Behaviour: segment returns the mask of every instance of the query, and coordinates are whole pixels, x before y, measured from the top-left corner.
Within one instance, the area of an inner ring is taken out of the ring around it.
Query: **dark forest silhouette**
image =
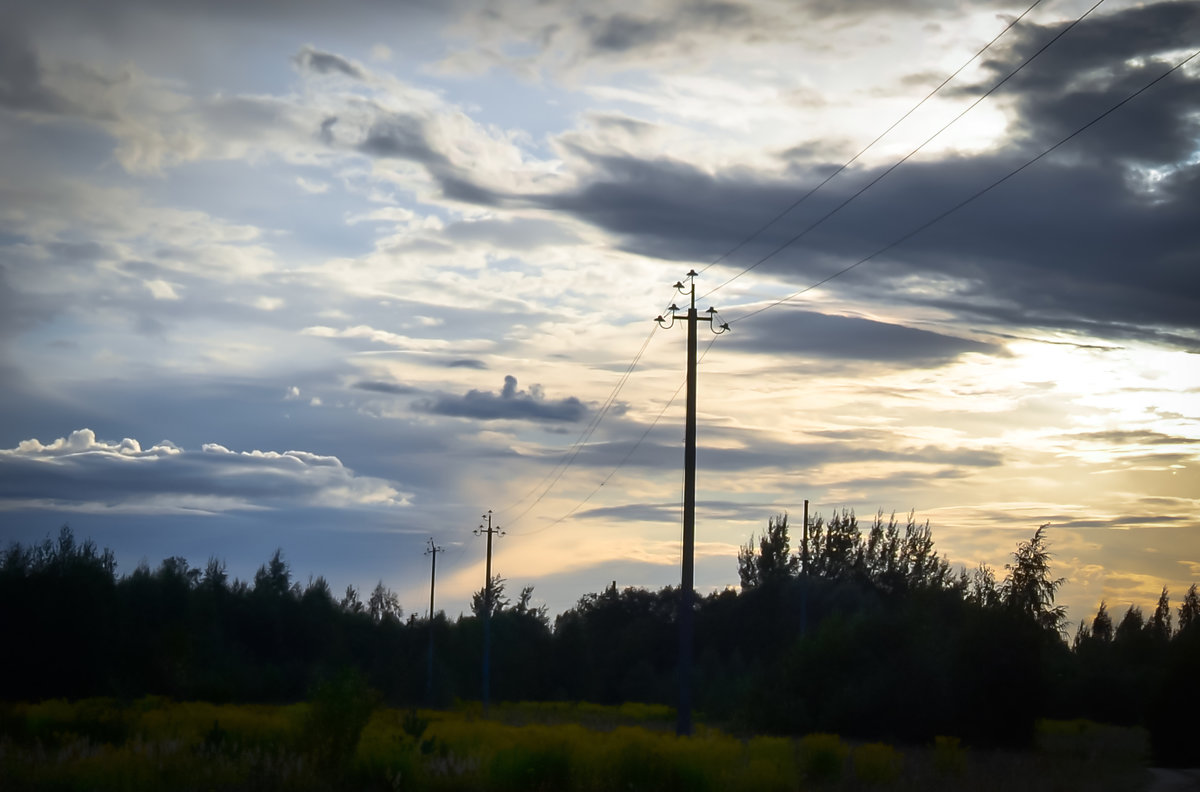
[[[1044,526],[1018,546],[1001,580],[991,568],[957,572],[936,552],[928,523],[877,516],[868,527],[845,511],[811,523],[806,547],[793,552],[786,514],[771,519],[763,536],[745,545],[737,558],[742,587],[699,598],[696,605],[696,706],[703,716],[739,730],[793,734],[824,731],[860,738],[913,742],[951,734],[977,745],[1028,745],[1038,718],[1082,718],[1122,725],[1146,725],[1159,762],[1200,764],[1190,719],[1200,708],[1194,669],[1200,666],[1200,597],[1194,584],[1174,610],[1165,591],[1151,616],[1132,606],[1115,626],[1105,604],[1067,640]],[[437,648],[433,703],[477,698],[482,632],[481,614],[403,618],[396,596],[380,583],[364,602],[354,587],[338,599],[323,578],[295,582],[280,550],[247,582],[229,579],[222,561],[210,559],[202,570],[177,557],[118,576],[113,555],[63,528],[56,539],[28,546],[13,543],[0,557],[0,621],[5,636],[7,673],[0,676],[0,700],[159,695],[219,702],[280,702],[301,700],[348,668],[362,675],[386,702],[399,707],[428,703],[426,668],[430,630]],[[610,588],[586,595],[551,623],[545,609],[531,606],[532,586],[510,601],[497,579],[492,624],[492,692],[497,700],[645,701],[672,704],[675,693],[677,589]]]

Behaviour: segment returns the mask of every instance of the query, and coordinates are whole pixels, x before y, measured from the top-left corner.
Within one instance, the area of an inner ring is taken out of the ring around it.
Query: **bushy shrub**
[[[302,746],[323,770],[337,771],[344,769],[354,754],[363,730],[377,705],[377,694],[367,686],[365,679],[356,670],[346,670],[315,686],[301,735]]]
[[[890,745],[879,743],[868,743],[855,748],[852,753],[855,776],[860,781],[869,785],[890,784],[899,779],[903,766],[903,755]]]
[[[967,763],[966,750],[961,745],[959,738],[948,736],[938,736],[934,738],[933,763],[935,769],[940,775],[956,777],[962,776],[965,772]]]
[[[835,781],[841,777],[849,751],[848,747],[837,735],[818,733],[814,733],[801,738],[798,745],[800,767],[805,779],[819,783]]]
[[[559,742],[539,745],[520,745],[497,752],[491,763],[489,777],[489,788],[501,792],[558,792],[569,788],[572,758],[568,747]]]

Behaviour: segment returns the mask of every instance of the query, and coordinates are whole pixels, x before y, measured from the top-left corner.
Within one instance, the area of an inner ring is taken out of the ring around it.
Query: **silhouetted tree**
[[[348,585],[346,589],[345,594],[339,604],[339,606],[343,611],[353,614],[360,614],[365,611],[365,607],[360,598],[357,588],[352,585]]]
[[[982,608],[991,608],[998,607],[1003,601],[1003,594],[997,582],[994,570],[986,564],[982,564],[974,570],[969,579],[966,591],[967,599]]]
[[[1044,629],[1059,632],[1065,617],[1065,608],[1054,605],[1056,591],[1066,581],[1062,578],[1052,578],[1050,571],[1051,554],[1048,549],[1044,534],[1048,524],[1039,527],[1031,539],[1021,543],[1013,554],[1013,562],[1005,566],[1008,574],[1002,588],[1005,605],[1016,612],[1027,616]]]
[[[1130,605],[1117,627],[1114,634],[1114,641],[1120,643],[1134,643],[1143,631],[1145,624],[1145,620],[1141,608],[1135,605]]]
[[[1112,641],[1114,636],[1114,630],[1112,621],[1107,611],[1106,602],[1102,600],[1092,624],[1091,634],[1095,639],[1106,643]]]
[[[370,595],[367,605],[367,612],[371,619],[376,623],[387,621],[399,622],[402,615],[402,610],[400,606],[398,596],[383,584],[381,579]]]
[[[1197,590],[1197,584],[1193,583],[1189,588],[1179,608],[1179,632],[1181,633],[1187,630],[1194,624],[1200,624],[1200,594]]]
[[[201,580],[200,585],[210,592],[223,591],[227,589],[228,581],[227,569],[224,560],[219,560],[214,556],[210,556],[208,560]]]
[[[491,581],[491,604],[490,613],[494,615],[508,607],[510,603],[504,593],[506,580],[498,575],[494,575]],[[478,617],[482,617],[486,609],[487,588],[485,587],[473,593],[471,600],[471,611]]]
[[[1167,587],[1163,586],[1154,611],[1146,626],[1155,640],[1164,643],[1170,640],[1172,633],[1172,615]]]
[[[524,616],[529,616],[542,623],[548,626],[549,622],[547,608],[545,605],[535,607],[531,607],[531,600],[534,589],[533,585],[522,587],[516,606],[513,609],[514,613]]]
[[[791,553],[788,526],[788,517],[786,513],[769,518],[767,529],[758,542],[758,553],[755,552],[755,536],[751,536],[747,544],[739,549],[738,560],[738,569],[741,585],[744,590],[785,580],[795,575],[799,567],[799,558]]]
[[[255,575],[254,582],[254,592],[264,595],[282,598],[289,595],[291,575],[289,567],[283,559],[281,548],[276,550],[267,564],[260,566]]]

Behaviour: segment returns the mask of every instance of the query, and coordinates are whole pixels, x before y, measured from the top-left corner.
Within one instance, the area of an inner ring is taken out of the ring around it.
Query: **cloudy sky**
[[[456,616],[483,579],[483,541],[470,534],[488,508],[508,534],[496,541],[494,569],[556,612],[609,583],[658,587],[678,581],[685,332],[652,322],[679,295],[671,286],[694,268],[699,309],[715,307],[732,332],[700,339],[697,585],[706,590],[737,584],[736,548],[777,512],[895,511],[930,520],[938,546],[955,564],[1003,566],[1012,548],[1046,521],[1071,617],[1153,600],[1164,583],[1178,597],[1200,574],[1200,64],[1198,3],[1047,0],[1029,10],[1026,1],[882,0],[445,0],[257,3],[166,0],[8,2],[0,39],[0,540],[38,541],[64,524],[116,551],[121,571],[181,554],[197,565],[216,555],[244,579],[279,546],[301,581],[323,573],[337,589],[384,580],[411,613],[426,608],[429,536],[440,543],[438,604]]]

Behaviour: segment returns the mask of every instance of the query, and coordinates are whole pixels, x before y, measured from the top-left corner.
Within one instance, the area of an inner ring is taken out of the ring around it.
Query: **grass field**
[[[738,738],[701,725],[693,738],[680,739],[672,735],[673,711],[656,705],[626,704],[619,707],[560,703],[521,703],[494,707],[486,720],[477,705],[464,705],[449,712],[359,708],[343,698],[288,706],[222,705],[148,698],[125,704],[105,699],[0,705],[0,777],[3,790],[334,790],[720,790],[764,792],[813,789],[864,790],[1137,790],[1149,779],[1142,763],[1147,742],[1141,731],[1101,726],[1082,721],[1040,723],[1037,751],[1019,753],[973,750],[948,737],[923,747],[849,743],[834,735]]]

